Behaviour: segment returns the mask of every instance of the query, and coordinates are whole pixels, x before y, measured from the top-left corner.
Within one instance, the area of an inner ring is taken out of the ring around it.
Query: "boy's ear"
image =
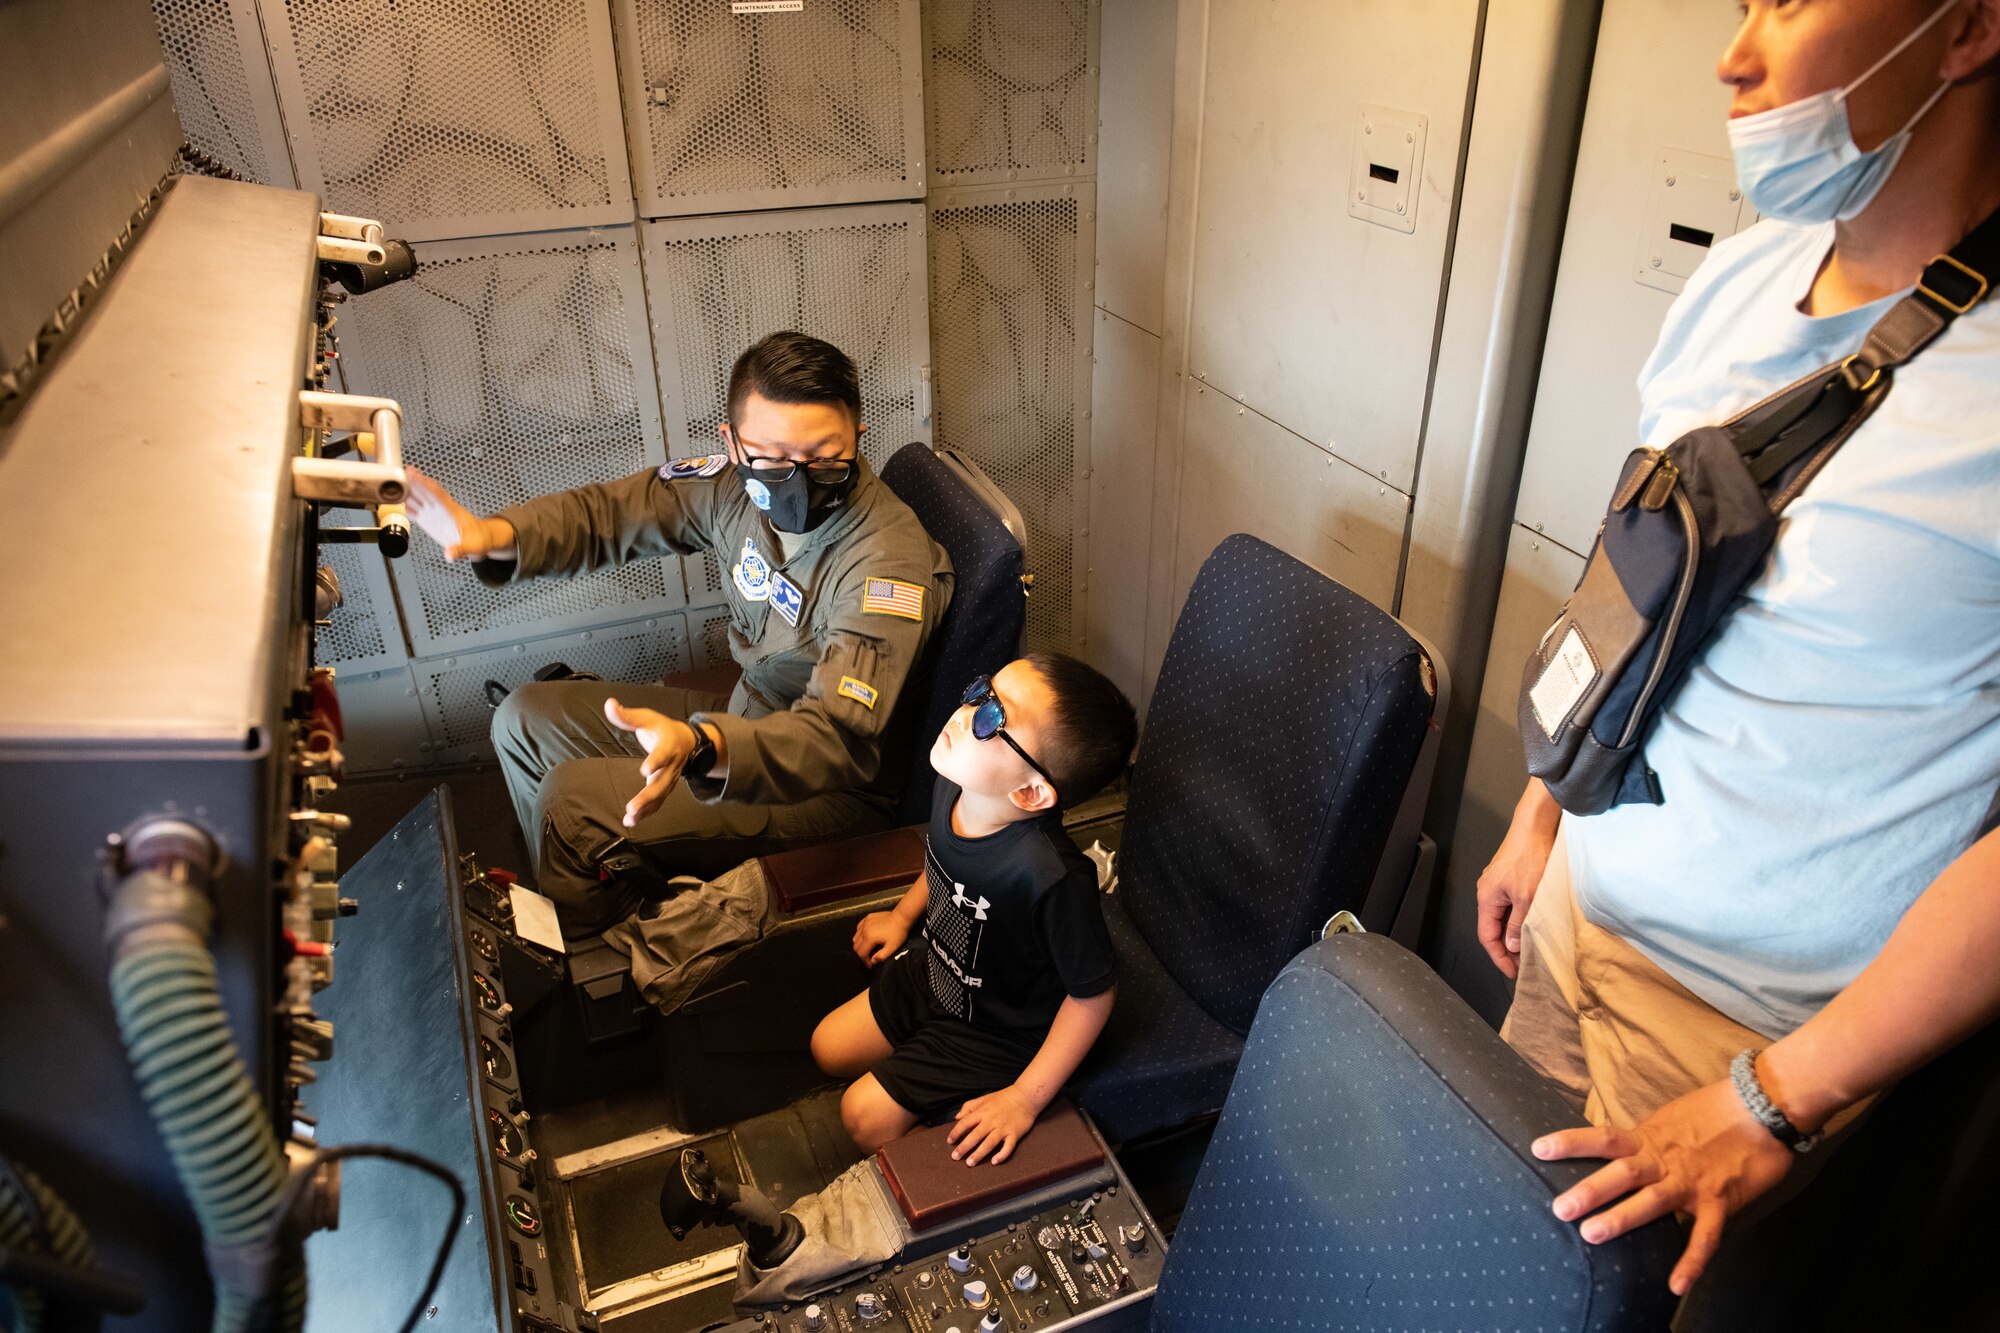
[[[1029,782],[1008,792],[1009,800],[1021,810],[1032,813],[1038,813],[1055,807],[1057,795],[1047,782],[1038,776]]]

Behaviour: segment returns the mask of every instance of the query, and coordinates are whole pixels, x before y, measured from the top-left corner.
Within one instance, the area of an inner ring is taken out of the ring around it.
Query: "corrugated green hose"
[[[284,1245],[267,1277],[260,1281],[257,1264],[239,1261],[269,1239],[288,1170],[279,1143],[230,1033],[219,993],[213,957],[203,940],[206,907],[188,887],[159,872],[140,870],[121,884],[114,906],[114,924],[124,903],[143,903],[113,935],[117,951],[111,977],[114,1004],[131,1067],[199,1221],[215,1284],[214,1333],[289,1332],[303,1327],[305,1280],[302,1251],[296,1243]]]
[[[27,1169],[16,1166],[0,1173],[0,1245],[40,1252],[75,1268],[95,1268],[95,1252],[79,1219],[53,1190]],[[0,1327],[15,1333],[42,1333],[45,1306],[40,1294],[29,1289],[0,1287]],[[23,1197],[22,1189],[31,1193],[33,1198]]]

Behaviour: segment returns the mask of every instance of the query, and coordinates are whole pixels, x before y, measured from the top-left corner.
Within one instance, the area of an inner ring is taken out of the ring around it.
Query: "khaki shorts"
[[[1523,928],[1515,998],[1501,1030],[1502,1038],[1556,1085],[1590,1124],[1631,1127],[1668,1101],[1728,1076],[1730,1061],[1744,1049],[1769,1045],[1771,1039],[1730,1019],[1698,997],[1620,937],[1587,921],[1576,903],[1570,881],[1566,842],[1560,831]]]

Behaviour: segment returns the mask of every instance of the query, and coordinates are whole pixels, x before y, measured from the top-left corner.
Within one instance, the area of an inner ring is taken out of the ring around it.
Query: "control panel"
[[[898,1265],[804,1303],[732,1326],[738,1333],[867,1333],[1016,1333],[1123,1326],[1119,1313],[1131,1312],[1133,1327],[1144,1327],[1143,1304],[1158,1286],[1165,1249],[1155,1238],[1151,1218],[1130,1188],[1113,1186],[1082,1199],[1055,1206],[997,1232],[968,1238],[941,1252]]]
[[[547,1234],[548,1211],[542,1193],[545,1170],[535,1143],[532,1117],[524,1104],[514,1042],[513,1018],[517,1008],[510,996],[525,990],[538,997],[561,982],[561,962],[556,956],[522,940],[514,930],[509,878],[482,869],[472,855],[464,855],[460,864],[469,999],[472,1007],[472,1062],[478,1081],[482,1127],[490,1156],[494,1192],[515,1311],[525,1328],[568,1326],[578,1316],[559,1297]]]

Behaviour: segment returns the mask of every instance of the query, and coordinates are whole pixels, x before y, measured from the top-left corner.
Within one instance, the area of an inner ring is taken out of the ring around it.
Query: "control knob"
[[[963,1297],[967,1305],[974,1309],[984,1309],[992,1300],[986,1283],[982,1280],[974,1280],[964,1285]]]
[[[1011,1284],[1017,1290],[1025,1293],[1034,1290],[1038,1284],[1038,1275],[1032,1266],[1024,1264],[1015,1270],[1011,1277]]]
[[[1144,1248],[1147,1241],[1147,1234],[1144,1225],[1139,1223],[1135,1223],[1127,1227],[1120,1227],[1121,1237],[1129,1249],[1136,1252]]]
[[[886,1312],[883,1308],[879,1296],[873,1292],[864,1292],[856,1297],[856,1314],[861,1324],[874,1324],[886,1318]]]
[[[1005,1328],[1005,1322],[998,1310],[989,1313],[983,1318],[978,1326],[980,1333],[1001,1333]]]
[[[947,1258],[947,1263],[951,1270],[958,1273],[963,1273],[969,1271],[971,1264],[970,1244],[964,1244],[951,1251]]]
[[[819,1304],[809,1304],[804,1311],[804,1328],[812,1333],[818,1333],[826,1327],[824,1312]]]

